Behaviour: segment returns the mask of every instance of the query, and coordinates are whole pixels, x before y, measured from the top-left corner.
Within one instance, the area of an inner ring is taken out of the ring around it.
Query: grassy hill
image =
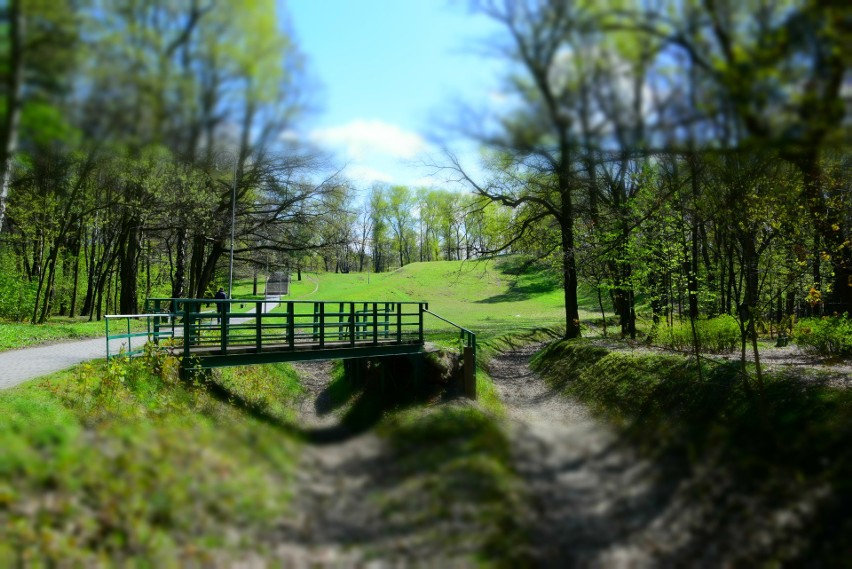
[[[492,260],[423,262],[410,264],[393,272],[376,274],[360,273],[339,274],[331,273],[303,273],[302,281],[292,281],[291,298],[295,300],[386,301],[424,301],[429,303],[430,310],[478,333],[486,336],[529,328],[560,327],[564,324],[563,292],[558,277],[534,264],[526,266],[518,257],[505,257]],[[581,319],[599,317],[590,295],[581,299]],[[443,329],[440,322],[432,320],[425,324],[432,329]]]

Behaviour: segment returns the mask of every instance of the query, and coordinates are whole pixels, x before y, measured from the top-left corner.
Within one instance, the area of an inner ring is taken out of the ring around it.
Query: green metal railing
[[[460,331],[459,337],[462,347],[464,374],[464,388],[466,396],[472,399],[476,399],[477,395],[476,384],[476,354],[477,350],[476,337],[475,333],[427,309],[423,312],[428,314],[456,328]]]
[[[106,354],[107,360],[116,355],[133,356],[142,353],[147,342],[153,342],[157,344],[164,338],[173,338],[175,334],[174,314],[152,313],[148,314],[128,315],[105,315],[106,341]],[[132,321],[146,319],[146,330],[134,332],[130,329]],[[114,328],[111,334],[110,323],[124,321],[126,327],[125,331],[116,333]],[[111,353],[110,343],[115,340],[122,340],[122,346],[117,353]],[[137,344],[137,348],[133,348],[133,338],[145,338]],[[126,348],[123,341],[126,340]]]
[[[463,347],[467,347],[471,349],[475,358],[476,352],[476,334],[470,330],[463,327],[427,309],[424,312],[456,328],[460,331],[459,338]]]
[[[381,344],[423,343],[423,315],[429,304],[422,302],[367,302],[181,299],[156,298],[147,300],[146,309],[152,314],[167,314],[183,324],[177,333],[183,336],[184,357],[200,351],[205,352],[217,348],[221,355],[237,350],[243,353],[247,351],[315,349],[375,346]],[[235,308],[251,308],[249,313],[237,312]],[[158,337],[159,328],[154,324],[154,338]]]

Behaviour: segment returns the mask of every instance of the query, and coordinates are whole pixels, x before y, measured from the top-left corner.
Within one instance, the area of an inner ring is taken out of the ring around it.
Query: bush
[[[0,272],[0,318],[16,321],[21,321],[30,315],[35,302],[35,298],[36,284],[27,281],[16,276]]]
[[[795,343],[809,351],[828,356],[852,356],[852,320],[845,315],[840,317],[809,318],[800,320],[793,331],[793,339]]]
[[[741,338],[740,329],[736,319],[728,314],[711,319],[695,321],[696,333],[698,337],[700,351],[721,352],[730,351],[736,348]],[[666,326],[658,329],[655,343],[664,346],[680,350],[691,350],[693,346],[693,336],[690,321],[678,323],[671,327]]]

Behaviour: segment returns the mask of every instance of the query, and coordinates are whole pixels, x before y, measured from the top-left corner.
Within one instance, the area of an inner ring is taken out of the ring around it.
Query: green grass
[[[521,482],[512,465],[510,442],[504,430],[493,417],[474,407],[461,405],[442,405],[434,407],[421,407],[392,414],[378,426],[378,432],[389,440],[395,451],[395,462],[404,482],[381,498],[383,507],[397,519],[408,519],[408,524],[426,529],[447,526],[437,531],[435,549],[471,551],[486,566],[525,566],[524,547],[528,539],[518,515],[524,508]]]
[[[105,333],[105,321],[96,321],[90,322],[59,317],[55,317],[45,324],[35,325],[20,323],[0,322],[0,351],[70,340],[104,337]],[[135,321],[131,324],[132,330],[145,330],[145,323]]]
[[[468,261],[448,261],[413,263],[395,271],[377,274],[356,273],[342,274],[327,273],[317,274],[303,273],[303,280],[291,282],[291,300],[366,301],[428,301],[430,310],[460,325],[485,336],[495,336],[511,331],[564,326],[564,298],[560,283],[547,272],[536,266],[522,267],[511,257],[494,260]],[[584,290],[581,299],[581,319],[599,319],[591,292]],[[448,330],[451,328],[430,317],[425,324],[429,330]]]
[[[176,380],[177,361],[151,353],[146,360],[88,364],[0,393],[0,543],[0,566],[96,566],[106,559],[117,566],[205,566],[213,559],[237,561],[248,552],[260,554],[276,545],[267,539],[289,506],[288,483],[293,471],[295,442],[271,421],[262,421],[215,397],[202,384],[188,385]],[[292,373],[282,368],[255,368],[213,377],[218,382],[250,390],[253,404],[285,417],[293,415],[288,407],[299,389]]]

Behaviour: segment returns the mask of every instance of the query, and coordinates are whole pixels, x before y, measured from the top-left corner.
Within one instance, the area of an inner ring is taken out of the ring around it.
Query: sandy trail
[[[533,513],[528,525],[531,529],[533,556],[542,567],[652,567],[652,558],[647,549],[634,544],[633,535],[649,524],[672,489],[659,466],[641,459],[622,441],[611,427],[592,417],[583,405],[565,398],[547,387],[544,381],[529,369],[528,359],[541,346],[535,345],[500,354],[489,363],[489,371],[505,404],[510,421],[509,428],[517,471],[525,480]]]

